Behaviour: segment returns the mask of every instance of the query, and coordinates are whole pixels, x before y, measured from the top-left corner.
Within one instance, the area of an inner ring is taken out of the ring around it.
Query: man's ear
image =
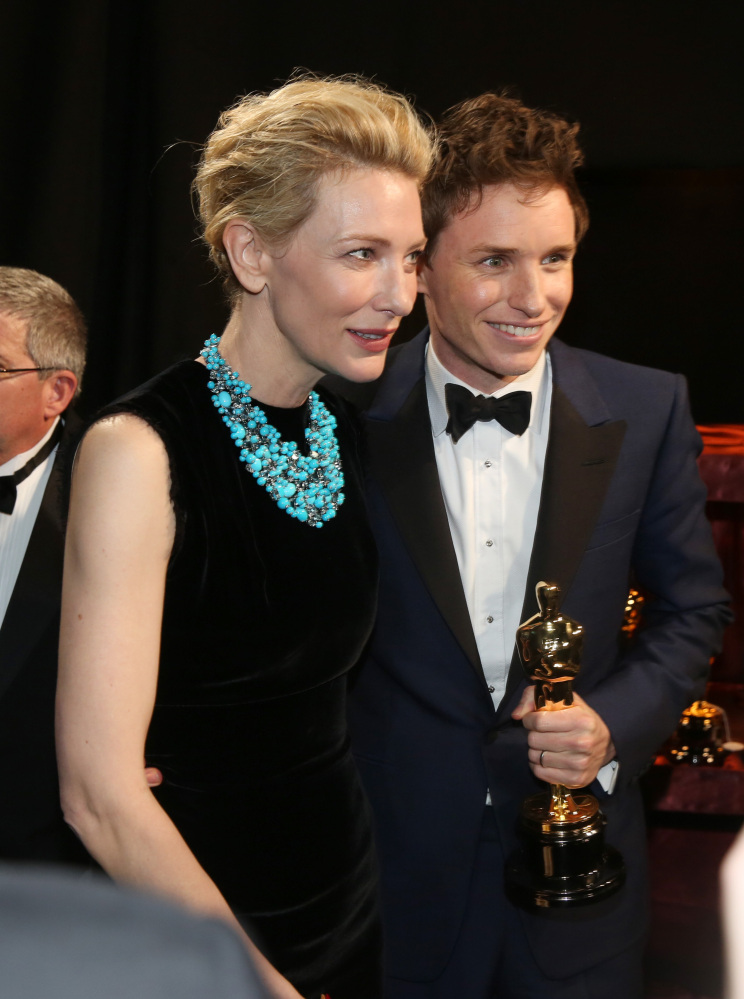
[[[78,381],[77,376],[71,371],[67,369],[60,369],[45,379],[44,388],[44,417],[48,420],[55,418],[63,412],[69,406],[76,392]]]
[[[248,293],[259,294],[266,285],[265,271],[268,260],[265,246],[251,223],[243,219],[234,219],[227,223],[222,238],[224,248],[229,260],[233,273],[240,284]]]
[[[418,258],[417,265],[417,291],[425,295],[428,295],[427,275],[430,269],[426,252]]]

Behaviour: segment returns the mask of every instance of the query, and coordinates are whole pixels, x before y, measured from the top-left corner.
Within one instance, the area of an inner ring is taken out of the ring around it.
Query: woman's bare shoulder
[[[120,413],[101,418],[92,424],[83,437],[76,456],[74,469],[75,477],[111,477],[150,475],[164,472],[169,475],[167,452],[162,439],[153,427],[137,415],[126,413]]]
[[[161,437],[147,422],[135,415],[124,413],[105,417],[95,422],[85,434],[77,453],[73,470],[70,517],[72,524],[84,524],[88,530],[92,522],[113,526],[120,520],[119,533],[123,523],[134,524],[148,535],[153,531],[164,534],[171,543],[174,527],[171,497],[171,477],[168,455]]]
[[[160,434],[144,419],[135,413],[121,412],[99,418],[87,429],[80,446],[98,452],[114,449],[141,449],[166,452]]]

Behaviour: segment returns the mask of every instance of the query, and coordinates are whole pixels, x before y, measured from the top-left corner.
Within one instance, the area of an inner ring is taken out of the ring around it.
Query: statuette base
[[[540,793],[529,797],[523,802],[520,820],[523,848],[509,860],[506,870],[507,892],[514,903],[527,908],[574,907],[592,903],[609,896],[619,889],[625,881],[625,870],[619,851],[604,844],[605,819],[592,795],[567,796],[573,808],[569,814],[555,815],[555,795]]]

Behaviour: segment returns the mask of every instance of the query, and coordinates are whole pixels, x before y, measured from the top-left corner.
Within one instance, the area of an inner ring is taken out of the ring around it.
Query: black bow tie
[[[14,509],[17,495],[17,486],[31,474],[51,453],[59,441],[62,431],[62,421],[60,420],[51,437],[41,449],[18,470],[12,475],[0,476],[0,513],[11,515]]]
[[[474,396],[466,387],[448,382],[445,386],[445,397],[449,418],[446,429],[455,444],[478,421],[497,420],[508,432],[521,437],[529,425],[532,394],[527,391],[515,391],[499,398],[486,397],[482,395]]]

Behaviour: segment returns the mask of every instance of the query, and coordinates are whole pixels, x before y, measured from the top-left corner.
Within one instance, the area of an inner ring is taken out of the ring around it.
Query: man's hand
[[[596,778],[598,771],[615,757],[615,750],[609,730],[599,715],[577,694],[573,695],[574,703],[569,707],[558,710],[534,710],[534,687],[530,686],[525,691],[520,703],[511,715],[514,720],[521,720],[528,733],[528,755],[531,769],[537,778],[550,783],[561,783],[568,787],[584,787]]]

